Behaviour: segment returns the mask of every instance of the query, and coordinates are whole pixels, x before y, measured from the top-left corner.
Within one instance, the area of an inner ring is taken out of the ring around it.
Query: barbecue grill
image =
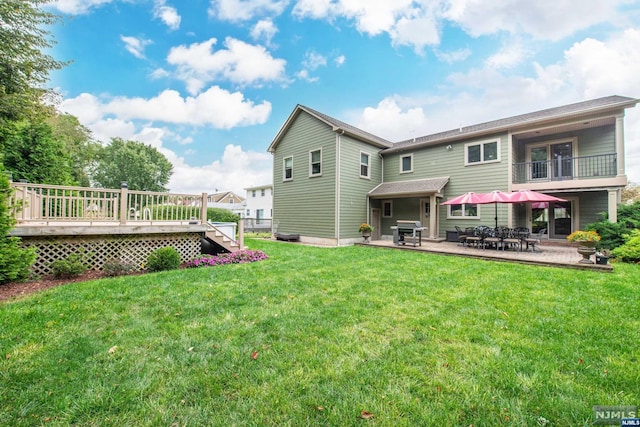
[[[420,221],[408,220],[398,220],[396,226],[390,227],[394,231],[393,236],[393,243],[396,245],[405,245],[410,239],[414,247],[418,244],[421,246],[421,235],[422,231],[428,229],[422,226]]]

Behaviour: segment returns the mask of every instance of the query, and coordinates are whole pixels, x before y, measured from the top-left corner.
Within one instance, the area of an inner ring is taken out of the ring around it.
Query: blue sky
[[[243,195],[246,187],[272,183],[272,160],[267,148],[297,103],[303,104],[392,141],[396,141],[602,96],[619,95],[640,98],[640,0],[418,0],[58,0],[47,7],[63,17],[63,24],[51,29],[58,43],[52,52],[57,59],[74,61],[66,68],[52,74],[52,84],[62,95],[60,110],[73,114],[104,143],[114,136],[141,141],[158,148],[174,164],[174,174],[168,186],[175,192],[195,193],[231,190]],[[632,182],[640,182],[640,106],[626,112],[627,173]]]

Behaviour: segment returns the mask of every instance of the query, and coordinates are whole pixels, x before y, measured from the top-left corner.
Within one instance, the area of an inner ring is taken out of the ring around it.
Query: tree
[[[81,124],[75,116],[68,114],[55,114],[47,119],[47,123],[51,126],[52,134],[55,139],[63,143],[66,153],[71,162],[71,174],[74,181],[79,185],[87,187],[91,185],[88,173],[90,165],[92,164],[100,148],[100,144],[94,141],[90,130]]]
[[[173,167],[166,157],[153,147],[137,141],[126,141],[120,138],[112,138],[111,143],[98,151],[96,162],[91,171],[91,180],[97,186],[105,188],[120,188],[122,182],[126,182],[130,190],[147,191],[167,191],[166,186],[172,174]]]
[[[54,43],[45,27],[55,24],[60,17],[42,10],[40,6],[49,2],[49,0],[1,0],[0,5],[0,123],[7,119],[12,120],[28,117],[35,112],[48,108],[46,104],[42,102],[45,95],[53,95],[52,91],[44,88],[48,80],[49,72],[64,67],[67,63],[56,60],[43,52],[52,47]]]
[[[2,157],[0,155],[0,284],[26,278],[29,273],[29,268],[35,259],[36,255],[34,249],[23,249],[20,245],[20,239],[16,237],[9,237],[8,234],[15,224],[15,220],[11,213],[12,207],[8,206],[9,198],[12,192],[8,178],[1,161]]]
[[[69,185],[77,184],[72,175],[72,159],[67,153],[64,143],[54,137],[50,126],[42,120],[37,119],[31,120],[24,119],[19,121],[6,121],[4,126],[0,126],[0,149],[4,156],[4,166],[11,173],[14,180],[24,179],[31,183]]]

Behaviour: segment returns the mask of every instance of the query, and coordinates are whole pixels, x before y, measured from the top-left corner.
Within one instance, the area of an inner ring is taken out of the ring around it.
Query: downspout
[[[335,204],[336,202],[335,211],[335,232],[336,242],[338,246],[340,243],[340,209],[341,197],[340,193],[341,183],[341,166],[340,168],[341,160],[341,137],[344,133],[344,129],[339,129],[336,133],[336,191]]]

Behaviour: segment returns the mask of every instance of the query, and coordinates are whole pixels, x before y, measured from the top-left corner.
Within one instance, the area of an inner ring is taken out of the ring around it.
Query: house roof
[[[438,178],[423,179],[417,180],[403,181],[382,183],[368,193],[369,197],[379,198],[383,197],[392,196],[396,197],[409,196],[419,194],[423,194],[440,193],[449,180],[449,177],[440,177]]]
[[[614,95],[543,110],[496,120],[420,137],[395,143],[391,148],[384,150],[385,153],[417,148],[421,146],[438,144],[463,137],[469,137],[512,129],[518,127],[546,122],[552,120],[563,119],[601,112],[634,107],[640,100],[632,98]]]
[[[320,112],[308,107],[298,104],[286,121],[268,148],[269,153],[273,151],[295,119],[301,112],[305,112],[310,115],[330,126],[334,132],[348,135],[354,138],[368,143],[380,148],[389,148],[393,146],[391,142],[353,126]]]
[[[228,196],[232,196],[234,199],[238,199],[240,201],[244,201],[245,199],[231,191],[227,191],[225,192],[220,192],[216,193],[208,194],[208,198],[211,202],[216,203],[217,203],[224,199]]]

